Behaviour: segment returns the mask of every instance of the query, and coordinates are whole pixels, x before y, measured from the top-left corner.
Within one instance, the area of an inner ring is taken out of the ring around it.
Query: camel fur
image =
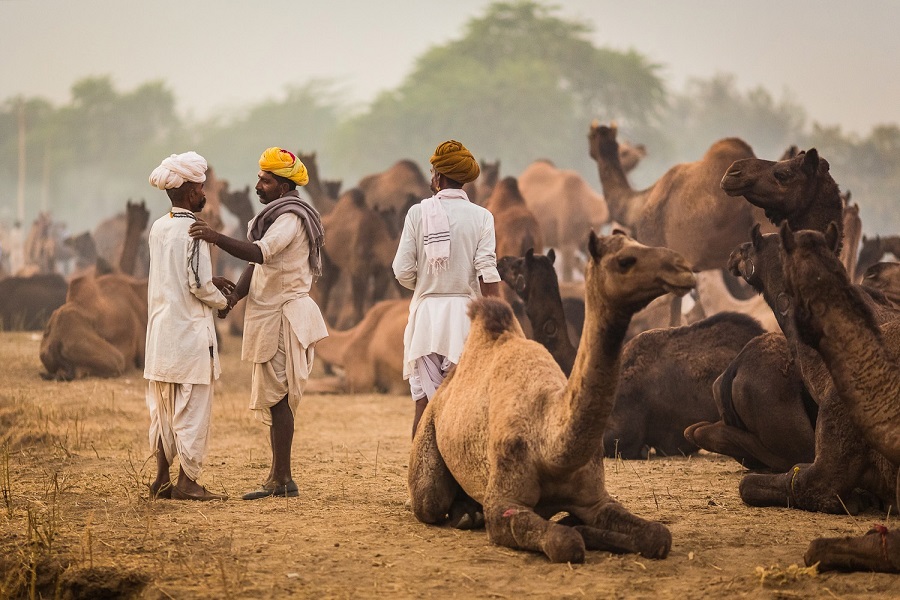
[[[663,525],[637,518],[609,496],[604,483],[602,433],[613,405],[622,341],[631,316],[654,298],[666,292],[686,293],[694,284],[693,273],[682,257],[669,249],[646,247],[620,233],[600,238],[591,232],[588,241],[585,327],[572,373],[567,379],[549,353],[538,343],[526,339],[507,302],[490,297],[473,302],[470,308],[471,328],[458,365],[427,406],[414,438],[409,470],[409,487],[413,513],[423,523],[442,523],[462,504],[481,504],[489,539],[500,546],[544,553],[553,562],[583,562],[586,548],[639,553],[648,558],[666,558],[671,545],[671,535]],[[568,512],[573,526],[548,520],[561,511]]]
[[[825,235],[814,231],[792,232],[787,224],[780,230],[784,257],[784,273],[789,294],[797,307],[793,314],[799,335],[821,355],[837,391],[837,402],[856,426],[875,455],[874,467],[895,507],[900,505],[900,480],[897,475],[900,464],[900,319],[880,324],[870,304],[852,283],[842,265],[834,255],[833,229],[829,229]],[[900,572],[900,531],[879,526],[863,538],[818,539],[811,544],[805,556],[807,564],[819,563],[820,568]]]

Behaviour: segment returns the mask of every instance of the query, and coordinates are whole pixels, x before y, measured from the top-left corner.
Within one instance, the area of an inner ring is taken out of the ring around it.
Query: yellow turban
[[[306,185],[309,179],[306,167],[294,154],[286,150],[276,147],[272,147],[265,150],[262,154],[259,160],[259,165],[260,169],[288,179],[300,186]]]
[[[480,166],[468,149],[461,142],[450,140],[438,145],[430,161],[436,171],[459,183],[467,183],[475,180],[480,175]]]

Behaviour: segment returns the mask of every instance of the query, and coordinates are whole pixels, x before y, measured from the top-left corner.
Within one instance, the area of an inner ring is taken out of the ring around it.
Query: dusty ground
[[[22,332],[0,335],[0,597],[101,597],[103,590],[142,598],[303,597],[326,598],[412,597],[485,598],[896,598],[900,593],[900,576],[880,574],[811,573],[797,569],[809,540],[816,536],[859,534],[886,517],[875,512],[855,517],[814,514],[785,509],[755,509],[742,504],[736,492],[742,469],[732,460],[714,456],[632,462],[607,461],[609,491],[637,514],[666,523],[674,535],[671,555],[662,561],[592,552],[584,565],[549,564],[543,556],[491,546],[484,531],[468,532],[425,526],[404,508],[412,404],[403,396],[307,394],[300,409],[294,448],[295,478],[302,489],[300,498],[241,502],[239,495],[261,483],[268,470],[267,430],[252,419],[245,407],[250,372],[239,360],[239,341],[227,338],[223,356],[224,376],[217,385],[211,447],[202,483],[233,496],[227,503],[148,502],[145,485],[153,474],[146,436],[147,415],[140,372],[123,379],[53,383],[39,379],[38,336]]]

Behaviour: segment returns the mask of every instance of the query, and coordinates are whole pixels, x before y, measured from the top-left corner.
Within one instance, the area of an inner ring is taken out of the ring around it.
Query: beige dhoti
[[[250,409],[254,411],[256,418],[267,425],[272,425],[271,408],[286,396],[293,416],[295,415],[312,370],[314,357],[314,343],[304,348],[286,317],[283,317],[278,337],[278,346],[273,358],[264,363],[253,363],[251,382]]]
[[[181,468],[190,479],[195,481],[200,477],[204,460],[207,453],[213,395],[213,385],[205,384],[181,384],[149,380],[146,399],[150,414],[149,440],[152,450],[156,450],[160,440],[167,460],[171,465],[177,455],[179,458]]]

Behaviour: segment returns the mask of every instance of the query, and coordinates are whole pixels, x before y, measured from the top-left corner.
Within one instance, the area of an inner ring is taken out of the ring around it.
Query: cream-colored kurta
[[[450,233],[450,257],[448,269],[437,273],[426,272],[421,211],[420,204],[413,205],[407,214],[393,266],[394,275],[402,285],[415,291],[410,303],[410,315],[404,336],[404,356],[403,377],[408,379],[418,358],[435,352],[457,364],[469,329],[467,305],[470,300],[480,296],[479,275],[486,284],[501,281],[496,266],[494,216],[486,209],[470,202],[462,190],[449,189],[439,191],[436,195],[448,216]]]
[[[194,219],[173,217],[167,213],[152,224],[149,235],[150,267],[148,286],[148,323],[146,340],[144,377],[149,380],[176,383],[209,384],[220,375],[220,370],[212,309],[224,308],[227,304],[225,297],[213,284],[209,244],[201,241],[199,245],[199,289],[190,264],[191,247],[194,242],[187,232]],[[185,209],[173,208],[171,212],[192,214]],[[210,348],[212,348],[213,368],[210,370]]]
[[[275,359],[281,340],[281,352],[288,352],[288,359],[297,358],[300,352],[304,353],[318,341],[328,335],[325,322],[317,305],[309,296],[313,275],[309,265],[309,238],[302,220],[291,212],[278,217],[268,229],[262,239],[255,242],[262,250],[263,264],[255,264],[247,300],[243,333],[242,359],[254,363],[251,397],[251,409],[263,412],[259,416],[265,422],[270,423],[269,409],[287,393],[291,410],[295,411],[310,371],[305,366],[295,369],[294,360],[284,376],[265,375],[273,370],[261,365]],[[248,223],[249,231],[255,221]],[[285,366],[278,373],[285,372]]]

